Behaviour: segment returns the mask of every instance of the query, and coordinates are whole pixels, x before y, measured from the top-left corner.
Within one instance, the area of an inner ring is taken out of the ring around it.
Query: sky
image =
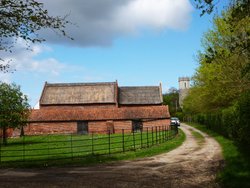
[[[26,94],[32,107],[38,102],[45,82],[52,83],[104,82],[113,82],[117,80],[120,86],[143,86],[158,85],[161,81],[164,93],[171,87],[178,88],[178,77],[193,75],[198,64],[196,57],[198,50],[202,50],[201,39],[203,35],[212,25],[212,15],[206,15],[200,18],[200,11],[194,9],[190,0],[90,0],[40,0],[51,15],[68,15],[67,19],[72,23],[67,26],[66,31],[74,40],[61,36],[50,30],[43,30],[38,33],[47,40],[41,44],[31,44],[30,50],[26,50],[25,42],[20,39],[15,46],[12,53],[0,52],[0,57],[6,61],[11,60],[11,67],[16,70],[12,73],[0,73],[0,81],[11,83],[13,82],[21,86],[21,90]]]

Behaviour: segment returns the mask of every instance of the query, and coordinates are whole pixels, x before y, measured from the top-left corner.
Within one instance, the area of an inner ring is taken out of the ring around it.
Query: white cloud
[[[14,48],[12,49],[13,53],[4,52],[0,51],[1,58],[5,61],[3,62],[9,62],[11,68],[20,71],[43,72],[43,73],[56,74],[65,67],[63,64],[59,63],[56,59],[52,58],[48,58],[39,60],[37,60],[34,58],[49,48],[38,45],[31,45],[29,50],[26,50],[25,46],[24,45],[25,42],[23,40],[19,39],[16,44]]]
[[[19,39],[16,44],[14,48],[12,49],[13,53],[6,52],[0,51],[0,56],[4,61],[2,62],[9,62],[9,64],[11,68],[11,70],[16,70],[19,73],[26,73],[31,74],[33,75],[42,73],[47,75],[54,76],[58,76],[62,71],[67,69],[67,66],[53,58],[50,58],[36,59],[37,56],[46,51],[51,50],[50,48],[41,46],[42,45],[31,45],[29,50],[26,50],[25,42],[21,39]],[[8,82],[8,83],[12,81],[12,79],[16,72],[14,71],[14,73],[6,73],[0,72],[0,81],[4,82]]]
[[[123,30],[134,31],[141,27],[147,27],[155,29],[166,29],[164,28],[181,29],[186,28],[190,20],[189,15],[191,9],[188,1],[178,0],[175,1],[171,0],[135,0],[137,1],[132,1],[126,6],[121,8],[117,12],[116,22],[118,23],[118,27],[122,28]]]
[[[191,17],[192,6],[188,0],[73,0],[75,1],[67,0],[42,0],[44,3],[50,14],[57,15],[64,15],[69,14],[68,19],[77,25],[68,25],[66,32],[76,40],[72,41],[64,37],[60,37],[51,31],[46,30],[41,33],[46,38],[48,42],[55,43],[65,43],[70,45],[83,46],[101,46],[110,45],[115,38],[125,35],[130,35],[131,33],[138,32],[143,28],[155,30],[176,29],[185,29],[189,24]]]

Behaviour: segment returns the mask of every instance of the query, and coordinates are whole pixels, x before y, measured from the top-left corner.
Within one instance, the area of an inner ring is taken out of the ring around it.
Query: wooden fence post
[[[72,141],[72,132],[71,134],[71,158],[73,161],[73,154]]]
[[[147,128],[147,147],[149,147],[149,143],[148,134],[148,126]]]
[[[25,136],[23,136],[23,161],[25,161]]]
[[[152,146],[154,143],[154,138],[153,127],[151,127],[152,140]]]
[[[94,144],[93,135],[93,131],[92,133],[92,138],[91,136],[92,140],[92,143],[91,141],[92,145],[91,144],[92,147],[92,155],[94,155]]]
[[[123,152],[125,152],[125,148],[124,137],[124,129],[122,129],[122,140],[123,146],[122,144],[123,150]]]
[[[135,149],[135,139],[134,130],[133,132],[133,141],[134,151]]]
[[[108,132],[109,138],[108,136],[109,140],[109,143],[108,141],[109,147],[109,156],[111,152],[110,150],[112,149],[110,148],[111,146],[111,142],[110,138],[111,140],[110,135],[110,129]]]
[[[140,131],[141,133],[140,135],[141,139],[141,148],[143,148],[143,140],[142,136],[142,130]]]

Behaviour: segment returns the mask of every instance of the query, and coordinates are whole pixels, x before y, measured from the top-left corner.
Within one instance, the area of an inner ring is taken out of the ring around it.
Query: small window
[[[77,134],[88,134],[88,122],[77,122]]]
[[[136,120],[132,121],[132,131],[135,132],[141,132],[143,129],[143,124],[141,120]]]

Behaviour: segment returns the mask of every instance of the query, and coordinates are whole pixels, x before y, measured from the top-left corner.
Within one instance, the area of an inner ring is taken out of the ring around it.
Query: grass
[[[220,182],[221,186],[227,188],[250,187],[250,153],[249,146],[242,146],[229,139],[226,138],[210,130],[209,130],[204,126],[199,124],[193,123],[187,123],[190,125],[198,129],[207,133],[215,138],[221,146],[222,148],[223,156],[225,161],[225,165],[223,169],[221,170],[217,176],[217,180]]]
[[[192,134],[197,141],[199,146],[202,146],[200,145],[204,144],[205,140],[204,136],[198,132],[193,130],[190,130]]]
[[[185,139],[185,134],[180,130],[179,133],[174,139],[173,135],[167,135],[163,132],[145,134],[147,133],[124,134],[124,148],[126,152],[123,152],[122,142],[122,138],[121,134],[110,135],[110,139],[107,135],[97,135],[92,139],[92,135],[76,136],[55,135],[51,136],[27,136],[23,139],[13,139],[9,140],[8,145],[1,148],[1,161],[0,166],[4,168],[7,167],[36,167],[49,166],[82,165],[88,165],[120,160],[133,159],[150,156],[169,151],[179,146]],[[163,142],[164,138],[169,138],[169,141]],[[92,142],[94,142],[94,147],[92,146]],[[158,141],[155,141],[157,137]],[[134,138],[135,142],[132,142]]]

